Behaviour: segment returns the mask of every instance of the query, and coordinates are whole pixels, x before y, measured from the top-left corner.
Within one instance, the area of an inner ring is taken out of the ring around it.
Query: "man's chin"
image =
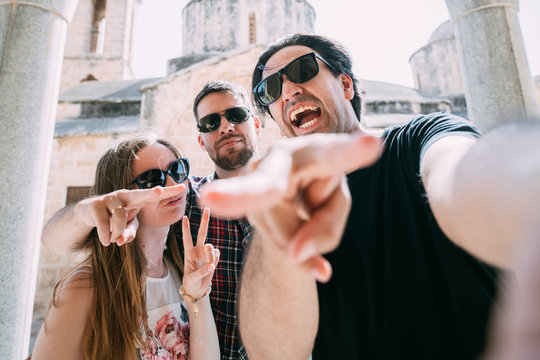
[[[214,159],[215,164],[220,168],[229,171],[236,170],[241,168],[246,165],[253,155],[253,152],[248,150],[249,149],[245,149],[239,153],[231,154],[227,156],[218,156],[217,159]]]

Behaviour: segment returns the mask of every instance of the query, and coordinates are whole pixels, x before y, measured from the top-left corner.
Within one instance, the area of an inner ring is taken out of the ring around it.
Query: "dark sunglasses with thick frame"
[[[138,175],[132,183],[137,185],[140,189],[147,189],[159,186],[164,187],[167,181],[167,175],[170,175],[173,180],[177,183],[185,182],[189,175],[189,163],[187,158],[179,158],[172,162],[167,171],[159,169],[150,169]]]
[[[197,121],[197,128],[199,132],[204,133],[208,133],[219,129],[221,122],[222,117],[221,113],[213,113],[203,117]],[[222,112],[224,117],[226,118],[229,123],[237,125],[246,122],[251,116],[251,112],[248,108],[244,107],[233,107]]]
[[[268,106],[277,100],[281,96],[283,79],[282,81],[282,75],[286,75],[289,80],[295,83],[304,83],[314,78],[319,72],[319,66],[317,59],[321,60],[324,63],[331,69],[337,73],[337,69],[324,59],[315,53],[312,52],[301,56],[293,60],[283,68],[262,80],[254,87],[253,91],[254,95],[258,102],[264,106]],[[260,64],[256,66],[263,71],[264,69],[264,64]]]

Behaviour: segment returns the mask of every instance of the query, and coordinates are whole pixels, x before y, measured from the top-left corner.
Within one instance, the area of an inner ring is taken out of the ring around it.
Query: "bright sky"
[[[449,18],[445,0],[307,0],[314,6],[316,13],[315,29],[317,33],[330,36],[340,41],[350,49],[353,55],[355,74],[362,79],[377,80],[413,87],[411,68],[408,61],[410,56],[425,44],[437,26]],[[167,59],[182,56],[181,11],[189,0],[143,0],[139,6],[138,25],[135,35],[134,71],[138,78],[165,76]],[[519,14],[522,32],[529,60],[529,65],[533,76],[540,75],[540,0],[520,0],[520,10]]]

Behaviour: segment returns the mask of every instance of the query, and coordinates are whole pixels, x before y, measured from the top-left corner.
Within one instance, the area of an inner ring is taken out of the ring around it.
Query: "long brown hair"
[[[122,246],[112,244],[108,247],[102,246],[98,238],[96,229],[93,229],[90,235],[78,248],[89,250],[89,255],[77,268],[90,267],[94,290],[92,302],[83,340],[83,359],[137,359],[137,347],[145,347],[142,332],[148,333],[145,291],[146,275],[146,260],[136,240]],[[134,178],[133,165],[139,151],[146,146],[157,143],[164,145],[178,158],[180,154],[174,146],[165,140],[146,137],[137,137],[123,142],[106,152],[101,158],[97,166],[94,186],[91,190],[91,195],[102,195],[121,189],[130,189]],[[179,228],[172,224],[167,237],[165,255],[171,259],[176,271],[182,276],[183,265],[176,234]],[[69,275],[56,285],[52,304],[56,306],[55,300],[58,290]]]

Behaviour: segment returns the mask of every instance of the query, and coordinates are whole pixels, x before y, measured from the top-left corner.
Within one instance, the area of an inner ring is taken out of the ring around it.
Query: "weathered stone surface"
[[[470,119],[484,131],[494,127],[510,119],[517,119],[538,114],[538,106],[534,93],[531,76],[518,20],[518,0],[508,0],[503,3],[497,0],[445,0],[453,22],[469,113]]]
[[[182,11],[183,27],[183,55],[199,54],[213,51],[224,52],[244,47],[252,43],[250,39],[250,16],[254,22],[255,44],[267,44],[287,34],[299,32],[314,32],[315,12],[307,0],[275,0],[271,1],[249,0],[191,0]]]
[[[442,24],[434,31],[427,44],[411,55],[409,62],[411,66],[413,74],[413,80],[416,88],[431,94],[445,94],[463,91],[463,84],[461,78],[461,74],[455,40],[450,19]]]
[[[110,0],[106,2],[105,16],[106,24],[104,29],[103,48],[101,52],[91,53],[92,19],[94,8],[94,0],[80,0],[68,30],[65,51],[64,65],[62,69],[60,92],[64,92],[76,85],[90,74],[100,81],[110,81],[134,78],[131,68],[132,58],[133,30],[133,20],[135,16],[136,6],[136,0]]]
[[[0,24],[1,51],[0,76],[0,113],[2,128],[0,135],[0,153],[4,154],[0,171],[2,177],[0,211],[0,247],[1,251],[0,270],[0,347],[4,359],[21,359],[27,356],[39,250],[39,235],[41,231],[45,201],[45,188],[47,180],[54,122],[54,115],[57,103],[60,72],[67,23],[75,11],[76,0],[29,0],[23,3],[0,3],[0,15],[3,20]]]
[[[187,55],[172,59],[169,59],[167,63],[167,76],[173,73],[186,68],[192,65],[212,57],[218,56],[222,54],[222,52],[210,51],[212,52],[208,52],[201,54],[197,54]]]

